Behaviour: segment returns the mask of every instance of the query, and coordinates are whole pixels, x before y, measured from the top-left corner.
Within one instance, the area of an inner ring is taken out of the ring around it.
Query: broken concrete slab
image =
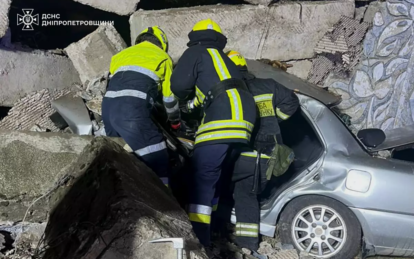
[[[166,33],[170,43],[169,53],[176,62],[185,49],[188,41],[188,35],[195,23],[202,19],[210,18],[218,23],[228,39],[227,49],[234,49],[240,51],[246,58],[255,59],[267,58],[267,59],[284,61],[309,58],[313,57],[316,44],[331,27],[343,16],[354,17],[354,1],[344,1],[304,2],[287,2],[268,7],[247,5],[226,5],[206,6],[153,11],[137,11],[130,17],[131,33],[131,39],[133,43],[140,31],[155,24],[159,25]]]
[[[299,61],[293,61],[287,62],[287,63],[293,66],[289,68],[288,67],[287,72],[296,76],[304,80],[307,80],[310,70],[311,72],[312,66],[312,62],[309,60],[303,60]]]
[[[138,3],[141,1],[139,0],[120,0],[116,1],[110,0],[74,0],[77,2],[94,7],[95,8],[103,10],[108,12],[112,12],[121,15],[129,15],[136,11]]]
[[[11,2],[11,0],[0,0],[0,39],[5,35],[7,30],[8,30],[9,24],[8,13],[10,8]]]
[[[45,89],[29,94],[15,103],[14,103],[7,116],[0,121],[0,130],[30,130],[35,124],[42,128],[48,129],[54,132],[59,131],[59,128],[57,128],[49,117],[55,112],[51,106],[51,101],[69,93],[71,91],[67,89],[61,90],[54,90]]]
[[[65,50],[72,61],[74,66],[79,73],[82,83],[86,83],[105,74],[109,69],[112,56],[127,47],[124,41],[120,35],[112,25],[102,25],[96,30],[79,41],[68,46]],[[118,2],[114,2],[114,4],[118,4]]]
[[[170,243],[150,244],[150,240],[166,237],[183,237],[186,242],[186,258],[201,259],[207,259],[207,256],[203,253],[186,214],[160,180],[149,168],[106,138],[96,138],[82,153],[71,169],[78,177],[68,183],[69,187],[60,201],[54,208],[46,229],[45,238],[47,249],[43,258],[59,258],[63,259],[76,258],[82,259],[91,258],[141,258],[154,259],[162,258],[171,259],[176,258],[176,251]]]
[[[61,56],[53,55],[46,52],[36,50],[27,52],[4,48],[0,48],[0,80],[1,84],[0,91],[0,106],[13,106],[19,99],[32,92],[44,89],[62,90],[66,88],[75,89],[74,84],[80,83],[79,76],[72,63],[68,58]]]
[[[7,221],[15,222],[24,220],[28,222],[44,222],[47,220],[50,210],[59,199],[62,192],[70,179],[78,177],[75,172],[77,171],[70,167],[73,165],[80,167],[83,165],[76,164],[83,151],[90,145],[94,138],[91,136],[80,136],[72,134],[58,133],[21,132],[17,131],[0,131],[0,222]],[[109,138],[112,142],[117,143],[121,147],[126,144],[121,138]]]
[[[0,208],[0,221],[21,221],[30,205],[35,199],[44,195],[53,189],[56,184],[60,181],[65,174],[68,166],[75,161],[84,148],[91,143],[92,137],[82,137],[68,134],[0,131],[0,161],[2,166],[0,168],[0,199],[6,202]],[[28,214],[26,220],[42,221],[46,220],[49,208],[46,204],[50,201],[41,200],[31,208],[31,214]]]

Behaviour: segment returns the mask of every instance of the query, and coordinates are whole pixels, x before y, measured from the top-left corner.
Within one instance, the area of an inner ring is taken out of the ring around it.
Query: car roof
[[[414,145],[414,125],[411,126],[403,128],[399,128],[391,130],[385,132],[386,136],[386,138],[384,142],[380,145],[374,148],[370,148],[369,151],[371,151],[375,152],[394,148],[402,147],[410,145]]]
[[[279,83],[292,90],[296,90],[303,94],[311,97],[320,101],[329,107],[335,106],[341,102],[341,97],[333,94],[317,86],[299,78],[280,69],[271,66],[262,62],[254,60],[246,60],[249,72],[250,72],[259,78],[269,78],[273,79]]]

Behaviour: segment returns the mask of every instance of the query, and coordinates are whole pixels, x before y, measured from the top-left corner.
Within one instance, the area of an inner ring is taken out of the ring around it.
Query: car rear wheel
[[[282,243],[294,245],[297,250],[304,251],[317,258],[352,259],[359,253],[361,245],[361,228],[358,220],[354,214],[345,206],[341,203],[335,200],[326,197],[314,195],[305,196],[299,197],[287,204],[281,215],[279,223],[279,230]]]

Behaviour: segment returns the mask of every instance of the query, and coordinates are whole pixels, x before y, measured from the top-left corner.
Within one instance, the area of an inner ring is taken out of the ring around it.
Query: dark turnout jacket
[[[195,104],[202,106],[209,97],[213,88],[219,84],[232,80],[237,79],[243,80],[243,76],[235,64],[224,54],[223,50],[227,42],[226,37],[220,33],[212,30],[205,30],[203,31],[193,31],[189,33],[189,39],[188,48],[184,53],[178,62],[171,76],[171,89],[175,96],[181,99],[185,99],[195,92]],[[248,144],[254,127],[256,116],[254,99],[248,91],[234,88],[213,97],[208,106],[203,108],[205,114],[202,123],[197,132],[196,141],[196,146],[219,143],[239,143]]]
[[[275,143],[274,136],[276,136],[279,144],[282,144],[281,132],[280,131],[279,122],[287,119],[296,112],[299,106],[299,100],[295,93],[272,79],[265,79],[257,78],[246,71],[242,71],[246,83],[255,100],[258,109],[258,116],[252,140],[256,142],[266,143],[268,147],[273,148]]]

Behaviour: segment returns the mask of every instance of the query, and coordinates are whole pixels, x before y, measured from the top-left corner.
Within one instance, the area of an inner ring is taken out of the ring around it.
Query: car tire
[[[316,258],[349,259],[355,258],[360,251],[362,234],[360,224],[354,213],[341,203],[333,199],[327,197],[315,195],[300,196],[288,203],[281,214],[279,222],[279,234],[283,244],[292,244],[299,252],[308,250],[310,255]],[[323,212],[323,221],[320,220]]]

